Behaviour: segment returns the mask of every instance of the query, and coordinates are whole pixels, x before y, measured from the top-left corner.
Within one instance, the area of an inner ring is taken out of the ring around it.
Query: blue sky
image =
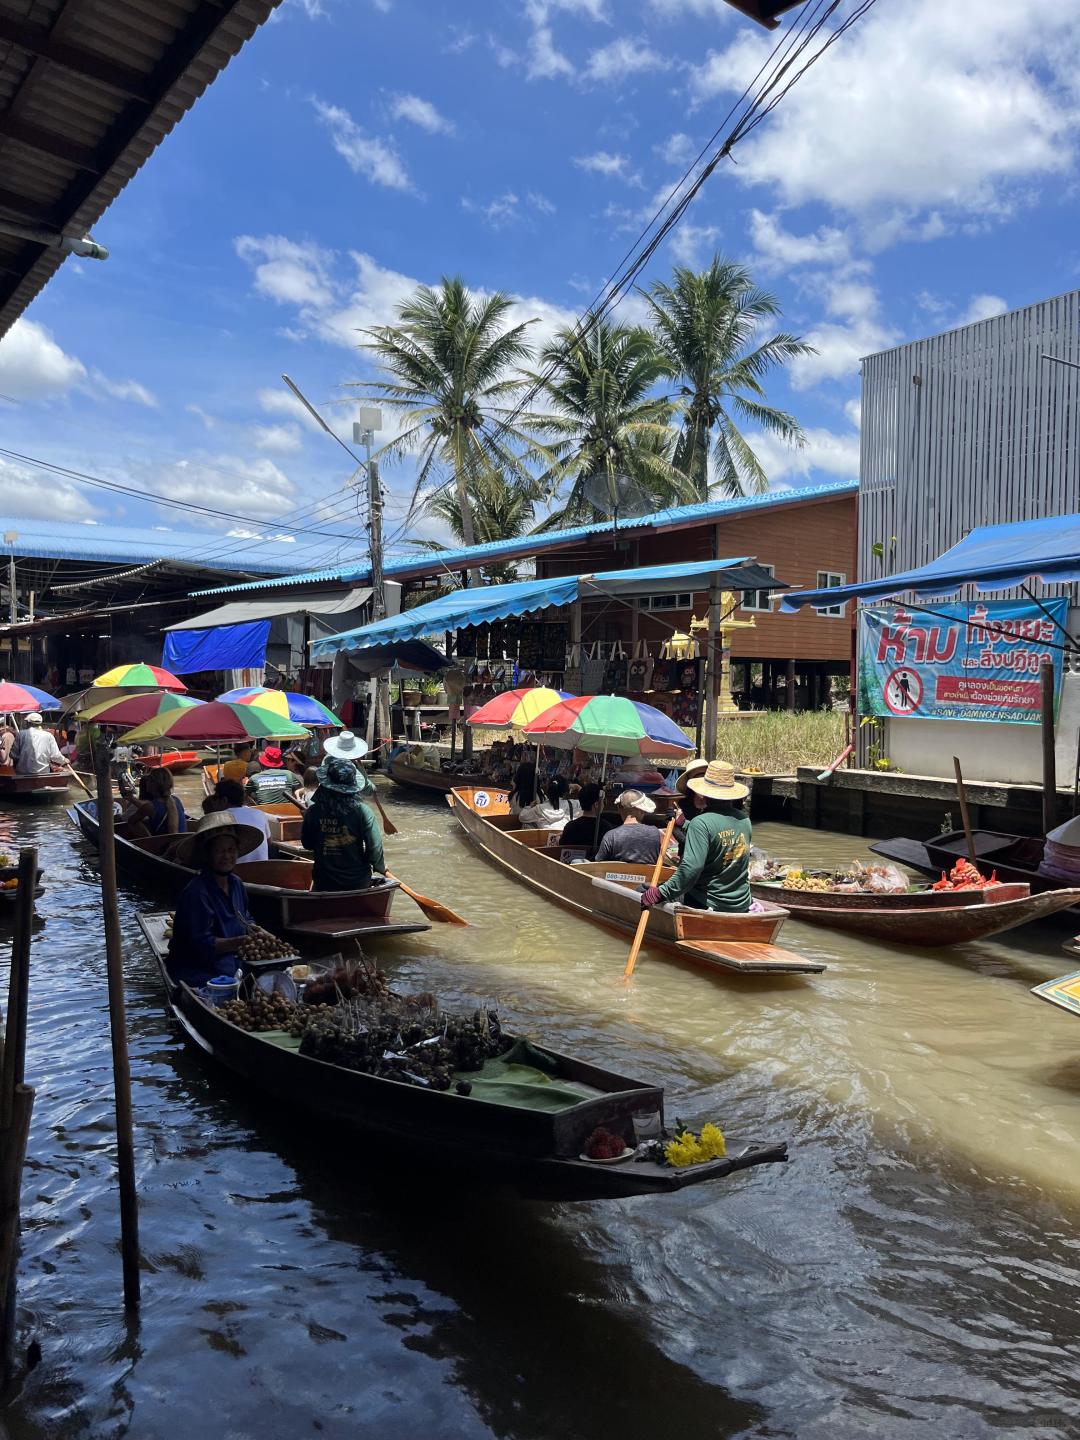
[[[206,530],[208,556],[244,544],[248,534],[280,535],[291,560],[304,564],[358,551],[348,457],[299,412],[278,377],[287,371],[344,435],[351,425],[349,381],[371,376],[356,331],[392,320],[395,303],[416,284],[459,272],[472,287],[512,292],[540,340],[579,314],[775,42],[715,0],[286,0],[114,204],[94,232],[112,253],[105,264],[69,261],[0,346],[3,447],[135,487],[143,500],[41,477],[2,458],[7,513]],[[946,4],[939,0],[881,0],[713,176],[644,279],[721,252],[745,262],[783,301],[784,326],[810,339],[820,352],[770,383],[770,397],[803,422],[809,443],[797,454],[763,440],[759,452],[776,487],[857,477],[859,356],[1070,289],[1080,284],[1075,147],[1080,115],[1080,32],[1063,5],[1041,0]],[[231,510],[251,523],[214,522],[155,504],[154,494]],[[408,470],[387,468],[389,530],[403,518]],[[637,319],[641,303],[632,297],[617,313]]]

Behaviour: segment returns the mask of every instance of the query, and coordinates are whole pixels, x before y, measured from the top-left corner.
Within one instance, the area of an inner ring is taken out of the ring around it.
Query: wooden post
[[[789,712],[795,710],[796,664],[794,657],[787,660],[786,673],[786,707]]]
[[[6,1128],[11,1125],[16,1087],[24,1082],[30,950],[34,908],[34,893],[37,876],[37,851],[31,847],[20,851],[18,878],[9,981],[8,1003],[0,1094],[0,1127]]]
[[[97,783],[97,815],[99,834],[99,860],[106,955],[117,1134],[117,1159],[120,1202],[121,1243],[124,1299],[126,1308],[138,1308],[140,1298],[138,1215],[134,1159],[133,1122],[123,980],[123,962],[117,892],[112,785],[109,748],[100,743],[94,752]]]
[[[722,637],[720,631],[721,589],[718,581],[714,577],[709,591],[708,632],[704,681],[705,685],[703,755],[708,760],[715,760],[717,749],[717,700],[719,673],[723,662],[722,653]]]
[[[1043,834],[1048,834],[1057,824],[1057,802],[1054,701],[1054,664],[1051,658],[1043,658],[1040,667],[1042,755],[1043,759]]]

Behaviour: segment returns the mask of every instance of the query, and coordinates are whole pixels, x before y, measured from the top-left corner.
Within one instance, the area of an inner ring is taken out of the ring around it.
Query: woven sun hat
[[[359,778],[355,766],[351,761],[332,756],[318,768],[317,774],[321,787],[341,793],[354,794],[359,791]]]
[[[750,793],[748,787],[736,780],[734,768],[729,762],[715,760],[708,763],[703,773],[691,778],[687,783],[688,789],[707,798],[726,800],[736,800],[744,798]]]
[[[213,837],[223,832],[232,835],[236,839],[238,854],[241,858],[256,849],[265,838],[260,828],[239,821],[233,811],[226,810],[211,813],[203,818],[197,829],[185,835],[175,849],[174,856],[177,863],[188,866],[201,865],[206,857],[206,848]]]
[[[675,781],[675,791],[680,794],[685,794],[690,780],[705,774],[709,764],[706,759],[694,759],[687,764]]]
[[[655,803],[647,796],[638,790],[630,789],[622,792],[616,799],[616,805],[622,810],[632,810],[640,814],[650,814],[655,812],[656,808]]]
[[[361,758],[367,753],[368,747],[364,740],[349,730],[343,730],[337,736],[329,738],[324,742],[324,751],[327,756],[349,760],[357,760]]]

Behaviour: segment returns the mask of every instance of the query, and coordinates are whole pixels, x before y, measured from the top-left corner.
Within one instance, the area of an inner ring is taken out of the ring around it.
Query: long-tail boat
[[[418,792],[426,792],[436,798],[444,796],[454,789],[463,786],[482,786],[485,778],[482,773],[457,773],[447,770],[409,764],[403,756],[396,756],[389,762],[386,772],[391,780],[401,788]]]
[[[163,916],[138,917],[161,971],[171,1013],[190,1040],[205,1054],[247,1081],[254,1097],[298,1107],[307,1126],[317,1121],[363,1134],[369,1142],[403,1147],[414,1163],[419,1155],[441,1179],[455,1171],[471,1184],[510,1185],[524,1195],[565,1200],[588,1200],[672,1192],[720,1178],[750,1166],[787,1160],[787,1145],[750,1145],[727,1157],[679,1168],[633,1159],[603,1163],[581,1158],[586,1139],[601,1126],[634,1144],[633,1117],[654,1114],[663,1126],[663,1089],[624,1077],[577,1058],[531,1044],[529,1053],[564,1094],[544,1105],[508,1104],[452,1090],[441,1091],[369,1074],[299,1053],[299,1042],[279,1031],[266,1034],[242,1030],[186,985],[174,985],[167,971]],[[360,1147],[350,1163],[369,1152]]]
[[[524,829],[510,812],[506,792],[475,787],[455,788],[447,799],[464,831],[486,856],[517,879],[582,917],[616,932],[633,935],[641,914],[639,890],[650,881],[649,867],[624,863],[580,861],[580,853],[560,847],[558,831]],[[648,945],[709,968],[748,973],[815,973],[825,970],[825,962],[809,959],[773,943],[789,912],[777,905],[770,905],[761,913],[729,914],[674,905],[654,906],[646,936]],[[661,874],[665,880],[673,871],[666,867]]]
[[[751,882],[754,898],[773,901],[786,909],[794,919],[891,943],[939,948],[980,940],[1080,904],[1080,890],[1059,890],[1032,896],[1028,883],[1001,883],[978,890],[935,891],[927,889],[889,894],[854,891],[817,891],[792,888],[780,882]]]
[[[243,862],[237,871],[246,888],[252,915],[261,926],[287,938],[329,943],[430,930],[427,921],[394,921],[389,914],[399,885],[391,879],[358,891],[318,891],[312,889],[313,861],[297,858],[282,858],[265,861]],[[176,862],[169,854],[176,844],[178,836],[168,835],[137,839],[115,835],[117,870],[175,899],[195,875],[196,871]],[[98,820],[88,805],[80,802],[67,811],[70,818],[90,844],[98,844]]]
[[[200,757],[197,750],[173,750],[173,751],[153,752],[134,757],[134,764],[144,769],[168,769],[174,774],[184,773],[199,765]]]
[[[66,772],[52,772],[36,775],[17,774],[13,766],[0,766],[0,800],[18,803],[33,803],[65,798],[70,778]]]
[[[1039,872],[1046,844],[1043,837],[1029,837],[985,830],[974,830],[973,837],[976,859],[983,870],[996,873],[997,879],[1004,883],[1027,883],[1034,894],[1066,890],[1069,884],[1068,880]],[[957,861],[968,857],[968,842],[963,831],[942,832],[923,842],[901,837],[877,842],[868,847],[875,853],[936,879],[950,871]],[[1075,908],[1080,897],[1074,897],[1071,905]]]

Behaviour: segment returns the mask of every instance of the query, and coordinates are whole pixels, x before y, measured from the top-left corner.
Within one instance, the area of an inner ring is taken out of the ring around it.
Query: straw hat
[[[694,778],[704,775],[710,763],[704,759],[694,759],[687,764],[675,781],[675,791],[680,794],[686,794],[689,781]]]
[[[336,737],[328,738],[324,743],[324,751],[326,755],[347,760],[358,760],[367,753],[368,747],[364,740],[349,730],[343,730]]]
[[[617,798],[615,803],[621,809],[632,810],[640,814],[650,814],[655,812],[656,806],[653,800],[638,790],[629,789],[622,792]]]
[[[748,787],[736,780],[734,768],[729,762],[715,760],[708,763],[704,772],[688,779],[687,788],[691,791],[711,799],[734,800],[745,798],[749,793]]]
[[[202,863],[207,845],[216,834],[225,833],[232,835],[236,839],[239,858],[249,854],[261,844],[264,838],[262,831],[258,828],[240,821],[232,811],[226,810],[205,815],[197,829],[185,835],[175,849],[174,858],[178,864],[189,866]]]

